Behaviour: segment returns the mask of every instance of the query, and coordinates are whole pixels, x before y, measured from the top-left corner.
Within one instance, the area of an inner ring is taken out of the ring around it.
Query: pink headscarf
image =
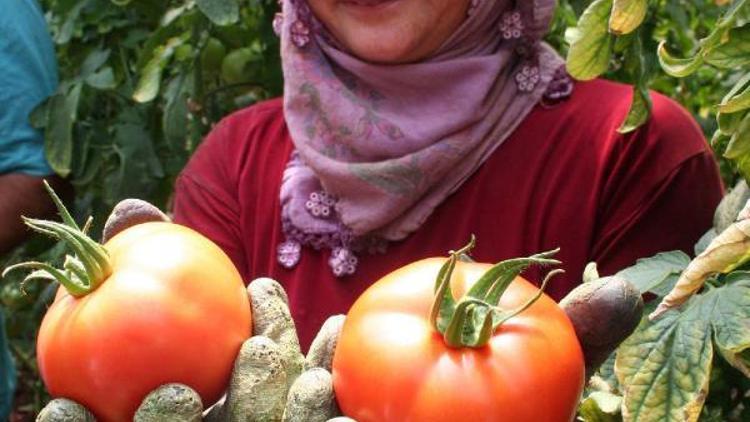
[[[358,251],[380,249],[388,241],[399,241],[417,230],[435,209],[469,177],[500,146],[547,93],[553,98],[568,95],[572,87],[563,70],[564,61],[548,46],[540,41],[549,26],[556,4],[555,0],[473,0],[465,22],[431,57],[416,64],[381,65],[364,62],[345,51],[317,21],[304,0],[282,0],[282,12],[274,23],[281,35],[282,61],[285,81],[284,102],[285,119],[296,149],[285,172],[281,191],[282,215],[287,241],[279,246],[279,263],[290,268],[297,264],[302,245],[332,249],[330,264],[336,276],[352,274],[356,268]]]

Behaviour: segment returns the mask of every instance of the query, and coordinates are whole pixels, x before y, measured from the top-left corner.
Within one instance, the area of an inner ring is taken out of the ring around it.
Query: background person
[[[0,0],[0,34],[0,128],[0,222],[0,255],[5,254],[20,243],[28,234],[19,216],[39,217],[51,215],[54,207],[42,184],[44,178],[54,174],[45,159],[43,135],[29,125],[29,117],[34,108],[55,91],[57,86],[57,68],[53,46],[41,8],[35,0]],[[15,382],[15,375],[5,335],[3,309],[0,305],[0,394],[0,420],[5,420],[9,414]],[[59,178],[51,177],[51,182],[62,194],[65,190]]]

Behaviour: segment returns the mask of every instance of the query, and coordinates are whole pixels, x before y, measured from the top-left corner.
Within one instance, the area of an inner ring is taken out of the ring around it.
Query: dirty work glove
[[[199,395],[190,387],[180,384],[166,384],[152,391],[143,401],[133,419],[138,422],[175,421],[188,422],[215,421],[326,421],[338,415],[330,373],[333,354],[344,319],[343,315],[329,318],[315,339],[306,358],[301,353],[295,327],[289,310],[287,297],[282,287],[272,279],[262,278],[254,281],[248,286],[253,318],[253,336],[243,344],[236,360],[227,394],[224,399],[205,412]],[[144,201],[127,198],[116,205],[105,224],[102,242],[106,242],[120,232],[137,224],[154,221],[171,221],[160,209]],[[38,422],[90,422],[96,419],[84,406],[67,399],[57,398],[47,404],[37,417]],[[340,422],[351,420],[347,418],[335,418]]]
[[[566,313],[573,324],[584,354],[586,373],[586,379],[589,379],[611,354],[636,328],[641,320],[644,304],[640,293],[637,288],[625,279],[617,277],[609,277],[599,278],[594,268],[592,280],[586,281],[572,291],[560,301],[560,305]]]
[[[260,277],[247,286],[251,299],[254,325],[253,336],[243,344],[235,365],[225,403],[214,406],[205,417],[206,422],[225,421],[229,422],[248,421],[326,421],[338,414],[334,396],[330,370],[335,347],[344,319],[343,315],[331,317],[326,321],[313,342],[306,358],[301,353],[295,327],[288,308],[287,297],[282,287],[274,280]]]

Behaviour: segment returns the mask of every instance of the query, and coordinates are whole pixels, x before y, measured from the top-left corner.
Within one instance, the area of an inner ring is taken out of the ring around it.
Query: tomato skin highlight
[[[178,382],[190,386],[199,393],[205,406],[215,402],[223,393],[228,383],[234,360],[242,344],[251,334],[252,320],[247,292],[238,271],[220,248],[193,230],[176,224],[155,222],[137,225],[118,234],[104,245],[110,256],[113,273],[91,294],[77,299],[61,288],[43,320],[37,341],[37,353],[40,372],[50,395],[75,400],[90,409],[101,422],[130,421],[141,400],[152,390],[165,383]]]
[[[430,324],[429,315],[434,296],[435,277],[446,259],[432,258],[408,265],[386,276],[370,287],[355,303],[348,314],[334,355],[333,380],[337,400],[344,414],[360,422],[377,421],[538,421],[561,422],[573,420],[584,385],[584,358],[573,327],[565,314],[554,301],[545,295],[527,310],[499,327],[488,344],[480,348],[453,349],[446,346],[443,338]],[[458,262],[451,283],[455,296],[460,297],[492,265]],[[525,303],[538,289],[518,276],[499,303],[500,308],[511,310]]]

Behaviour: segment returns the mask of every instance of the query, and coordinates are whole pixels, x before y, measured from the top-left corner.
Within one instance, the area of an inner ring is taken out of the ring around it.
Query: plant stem
[[[497,306],[502,296],[510,285],[522,271],[530,265],[555,265],[561,263],[552,258],[560,249],[548,251],[525,258],[519,258],[503,261],[493,266],[479,278],[464,296],[457,303],[450,286],[452,275],[460,258],[462,265],[470,264],[461,259],[476,245],[473,235],[470,243],[459,251],[451,253],[448,259],[440,268],[435,282],[435,297],[429,314],[430,322],[435,330],[442,334],[446,345],[453,348],[471,347],[478,348],[487,344],[498,327],[526,310],[541,297],[550,279],[563,271],[556,270],[547,274],[538,292],[523,305],[517,309],[510,312],[501,309]]]

